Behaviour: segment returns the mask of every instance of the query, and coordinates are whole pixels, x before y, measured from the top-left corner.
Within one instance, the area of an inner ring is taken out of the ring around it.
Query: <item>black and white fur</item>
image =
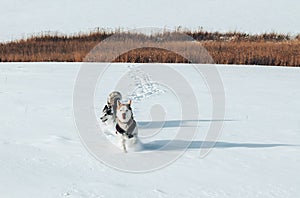
[[[124,104],[119,101],[117,101],[116,120],[116,133],[120,138],[120,143],[122,148],[124,152],[127,152],[127,149],[137,144],[138,133],[138,129],[136,123],[136,121],[134,120],[132,111],[131,106],[131,99],[128,103]]]

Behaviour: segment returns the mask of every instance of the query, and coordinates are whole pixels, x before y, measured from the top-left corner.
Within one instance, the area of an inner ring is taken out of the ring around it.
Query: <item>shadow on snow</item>
[[[150,142],[143,145],[145,150],[160,150],[162,151],[175,150],[193,149],[208,148],[264,148],[280,147],[289,146],[296,146],[298,145],[284,144],[277,144],[255,143],[240,143],[224,142],[216,141],[218,142],[208,141],[199,141],[191,140],[193,141],[181,140],[157,140]],[[202,122],[230,122],[238,121],[240,120],[228,119],[221,120],[223,119],[207,120],[179,120],[157,121],[142,121],[138,122],[139,128],[144,129],[164,128],[173,127],[196,127]]]
[[[159,150],[163,151],[174,150],[195,149],[206,148],[256,148],[267,148],[278,147],[291,146],[295,146],[297,145],[283,144],[275,144],[255,143],[241,143],[221,142],[197,141],[174,140],[173,140],[158,140],[147,143],[144,144],[144,149],[149,150]]]
[[[201,122],[231,122],[238,121],[240,120],[226,119],[216,119],[214,120],[204,119],[202,120],[176,120],[158,121],[138,121],[138,127],[142,129],[144,128],[148,129],[161,128],[180,127],[194,127],[198,126]]]

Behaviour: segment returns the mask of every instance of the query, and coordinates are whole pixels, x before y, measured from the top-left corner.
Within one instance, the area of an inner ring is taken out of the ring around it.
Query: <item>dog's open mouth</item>
[[[100,118],[102,121],[103,122],[105,122],[109,119],[105,116],[104,116]]]

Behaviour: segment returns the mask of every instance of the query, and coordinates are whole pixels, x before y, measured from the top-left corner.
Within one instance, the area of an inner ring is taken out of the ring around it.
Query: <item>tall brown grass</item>
[[[215,42],[204,42],[203,45],[210,53],[214,60],[218,64],[234,64],[257,65],[263,65],[286,66],[300,66],[300,40],[290,40],[288,41],[282,41],[278,42],[270,41],[254,41],[223,42],[219,41]]]
[[[252,35],[236,32],[221,33],[217,32],[195,31],[196,32],[187,31],[179,32],[186,34],[199,42],[188,42],[174,32],[166,32],[149,36],[138,33],[131,33],[100,30],[86,34],[80,34],[71,36],[47,34],[37,36],[33,36],[29,38],[0,44],[0,62],[41,62],[45,61],[68,62],[77,62],[86,61],[86,55],[96,46],[101,42],[113,35],[119,34],[118,46],[127,45],[135,46],[136,43],[148,42],[149,47],[134,49],[120,55],[111,61],[120,62],[136,62],[140,63],[155,62],[180,63],[187,63],[191,61],[176,53],[161,48],[158,46],[171,45],[183,51],[188,49],[192,54],[194,45],[200,45],[204,47],[212,57],[216,64],[235,64],[258,65],[295,66],[300,66],[300,35],[293,38],[288,35],[272,33]],[[113,54],[113,51],[106,51],[107,54]],[[104,61],[101,59],[95,58],[94,61]],[[197,56],[196,51],[193,56]]]

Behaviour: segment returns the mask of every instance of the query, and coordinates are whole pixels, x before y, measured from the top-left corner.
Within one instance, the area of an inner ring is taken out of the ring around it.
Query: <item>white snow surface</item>
[[[300,116],[300,89],[299,85],[300,73],[299,68],[248,66],[216,66],[224,83],[226,98],[226,113],[223,130],[213,150],[204,158],[199,158],[199,150],[209,124],[218,120],[212,120],[210,115],[211,105],[209,100],[210,96],[204,85],[194,86],[199,100],[199,129],[196,137],[183,155],[173,163],[158,170],[139,174],[119,171],[109,167],[96,160],[85,148],[80,140],[74,120],[72,102],[74,85],[81,63],[0,63],[0,197],[9,198],[69,197],[73,198],[128,197],[222,197],[226,198],[241,197],[247,198],[262,197],[280,197],[291,198],[300,197],[299,185],[300,181]],[[142,100],[152,100],[146,97],[133,102],[134,116],[138,123],[148,119],[140,105]],[[189,77],[191,83],[198,82],[190,65],[170,65]],[[152,99],[165,104],[168,97],[167,93],[157,88]],[[167,138],[171,129],[176,130],[179,126],[174,122],[164,126],[167,132],[160,137]],[[97,115],[105,103],[106,96],[95,95],[101,102],[94,108]],[[129,64],[114,64],[113,72],[122,71],[128,69]],[[170,120],[177,119],[176,112],[166,118]],[[135,92],[131,96],[141,96]],[[148,75],[147,78],[147,82],[152,81]],[[117,155],[127,155],[121,152]]]

